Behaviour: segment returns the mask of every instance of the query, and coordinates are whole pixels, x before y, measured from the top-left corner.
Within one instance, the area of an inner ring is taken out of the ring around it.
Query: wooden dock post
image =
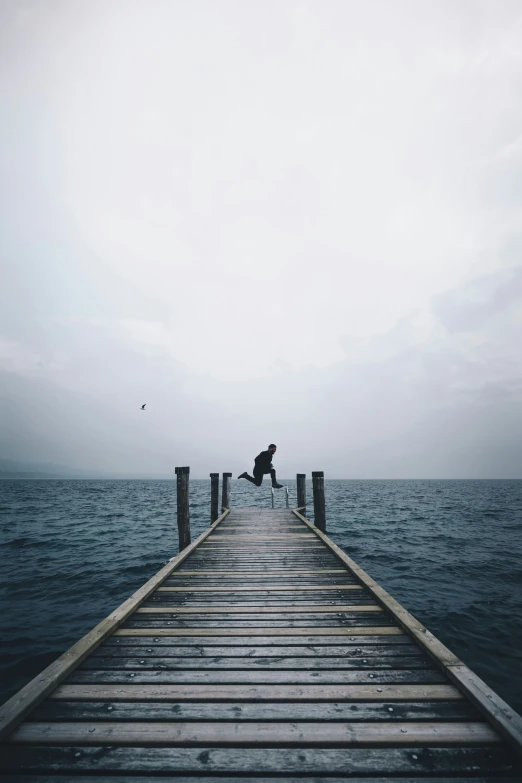
[[[229,472],[222,473],[222,511],[230,507],[230,480],[233,474]]]
[[[296,474],[297,492],[297,507],[302,509],[302,515],[306,517],[306,474]]]
[[[219,517],[219,513],[218,509],[219,503],[219,473],[210,473],[211,485],[211,515],[210,513],[211,525]]]
[[[190,467],[176,467],[175,472],[177,476],[177,519],[179,539],[179,550],[180,552],[191,543],[189,509],[189,479]]]
[[[326,532],[325,494],[324,493],[324,471],[316,471],[312,473],[313,491],[315,526],[324,533]]]

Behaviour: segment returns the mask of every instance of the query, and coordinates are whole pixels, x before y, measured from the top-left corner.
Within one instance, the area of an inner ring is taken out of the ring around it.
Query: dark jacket
[[[255,459],[255,464],[254,471],[261,473],[270,473],[272,466],[272,462],[273,454],[268,450],[261,452]]]

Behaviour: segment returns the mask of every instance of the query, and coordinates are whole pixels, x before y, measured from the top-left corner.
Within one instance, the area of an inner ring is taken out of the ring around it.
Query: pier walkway
[[[201,537],[175,557],[130,599],[0,709],[0,724],[4,738],[0,751],[2,779],[23,783],[66,781],[138,782],[243,780],[274,781],[411,781],[512,781],[522,782],[522,719],[324,535],[294,510],[237,509],[225,512]]]

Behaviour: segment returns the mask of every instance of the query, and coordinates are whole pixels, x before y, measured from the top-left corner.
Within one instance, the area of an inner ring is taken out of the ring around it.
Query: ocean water
[[[347,481],[326,481],[327,531],[335,542],[518,711],[522,713],[522,481]],[[175,481],[2,480],[0,486],[1,605],[0,703],[8,698],[148,580],[177,550]],[[210,522],[210,480],[190,480],[192,538],[200,534]],[[269,483],[258,489],[246,482],[232,480],[232,506],[271,507]],[[308,483],[309,517],[313,519],[312,490]],[[291,505],[295,505],[295,482],[289,481]],[[284,505],[284,491],[277,493],[277,505]]]

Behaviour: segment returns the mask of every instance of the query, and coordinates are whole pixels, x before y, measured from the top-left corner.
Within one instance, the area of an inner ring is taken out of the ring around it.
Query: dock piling
[[[179,542],[179,550],[180,552],[188,546],[191,542],[189,508],[189,479],[190,467],[176,467],[175,472],[177,476],[177,518]]]
[[[230,508],[230,480],[233,474],[229,472],[224,472],[222,475],[222,512],[226,509]]]
[[[218,508],[219,504],[219,473],[210,473],[211,485],[211,504],[210,523],[212,524],[218,518],[219,514]]]
[[[303,516],[306,516],[306,474],[301,473],[296,475],[297,491],[297,507],[301,509]]]
[[[326,532],[326,518],[325,505],[324,482],[324,471],[316,471],[312,473],[314,510],[315,526],[324,533]]]

